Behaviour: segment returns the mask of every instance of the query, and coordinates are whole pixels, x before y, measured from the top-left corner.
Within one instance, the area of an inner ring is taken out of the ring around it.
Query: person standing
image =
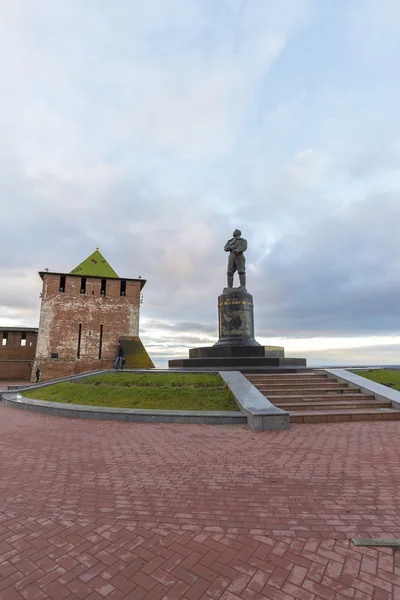
[[[124,360],[124,350],[122,345],[120,344],[122,343],[118,343],[117,350],[117,356],[115,364],[115,369],[117,372],[120,365],[120,369],[123,370]]]
[[[40,376],[41,372],[39,367],[38,366],[35,372],[36,379],[36,383],[38,383],[40,379]]]

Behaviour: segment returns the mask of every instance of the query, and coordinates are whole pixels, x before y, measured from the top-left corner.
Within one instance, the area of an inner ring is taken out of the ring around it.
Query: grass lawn
[[[354,371],[354,373],[361,376],[373,381],[387,386],[400,392],[400,371],[396,370],[371,369],[367,371]]]
[[[139,374],[119,372],[89,377],[75,382],[67,382],[59,383],[40,389],[27,392],[24,396],[35,399],[64,403],[105,407],[175,410],[198,410],[237,411],[238,407],[231,393],[219,375],[201,374],[155,374]]]

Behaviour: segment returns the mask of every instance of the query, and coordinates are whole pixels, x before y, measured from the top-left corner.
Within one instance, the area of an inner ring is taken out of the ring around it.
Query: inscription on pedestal
[[[233,291],[228,291],[219,296],[218,301],[219,327],[219,340],[216,345],[227,344],[250,344],[259,345],[254,339],[254,322],[253,309],[254,305],[252,295],[244,291],[231,289]]]

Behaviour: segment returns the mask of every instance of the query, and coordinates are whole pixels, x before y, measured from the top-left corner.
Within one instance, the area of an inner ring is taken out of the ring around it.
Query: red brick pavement
[[[22,386],[26,386],[30,385],[30,381],[24,380],[26,381],[8,381],[0,380],[0,391],[6,391],[8,390],[8,386],[16,386],[14,385]]]
[[[387,599],[400,600],[400,552],[354,547],[352,537],[400,537],[400,422],[372,422],[293,426],[290,431],[255,433],[246,427],[213,427],[191,425],[135,424],[54,418],[0,407],[0,600],[141,600],[241,600]]]

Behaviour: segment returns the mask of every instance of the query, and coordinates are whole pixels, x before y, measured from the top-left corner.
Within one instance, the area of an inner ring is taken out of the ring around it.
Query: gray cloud
[[[264,322],[270,322],[272,331],[288,335],[317,335],[321,336],[344,335],[362,335],[366,333],[393,333],[400,330],[400,319],[397,308],[400,286],[397,274],[400,245],[397,229],[400,212],[399,194],[393,193],[366,197],[344,209],[331,212],[314,224],[300,223],[298,232],[278,243],[260,265],[256,286],[258,298],[264,294],[261,281],[270,283],[266,298],[258,310]]]
[[[0,320],[37,326],[41,283],[36,271],[44,269],[69,272],[98,246],[120,276],[147,278],[142,311],[144,338],[160,355],[211,341],[216,337],[217,298],[225,284],[226,257],[222,246],[237,226],[249,241],[247,256],[249,289],[254,295],[258,336],[316,337],[399,333],[399,245],[400,179],[398,175],[399,131],[392,112],[396,89],[386,76],[379,96],[368,95],[342,82],[338,89],[326,88],[322,74],[320,87],[309,89],[292,76],[287,78],[288,89],[296,89],[292,99],[276,82],[276,72],[285,67],[285,53],[290,51],[291,36],[306,22],[306,8],[314,3],[291,0],[283,15],[280,1],[201,3],[191,0],[175,0],[175,12],[160,0],[119,3],[110,11],[77,1],[56,8],[46,0],[34,9],[18,1],[0,7],[2,83],[9,92],[0,98],[0,167],[2,238],[0,258]],[[296,70],[305,79],[305,64],[298,64]]]
[[[307,351],[307,361],[310,366],[393,366],[399,365],[399,360],[400,344],[388,344],[386,345],[372,345],[364,347],[343,348],[319,351]]]
[[[149,320],[146,325],[150,330],[153,328],[167,330],[175,332],[185,332],[189,333],[198,332],[210,333],[214,334],[216,328],[212,325],[193,322],[178,322],[171,324],[161,321],[153,320]]]

